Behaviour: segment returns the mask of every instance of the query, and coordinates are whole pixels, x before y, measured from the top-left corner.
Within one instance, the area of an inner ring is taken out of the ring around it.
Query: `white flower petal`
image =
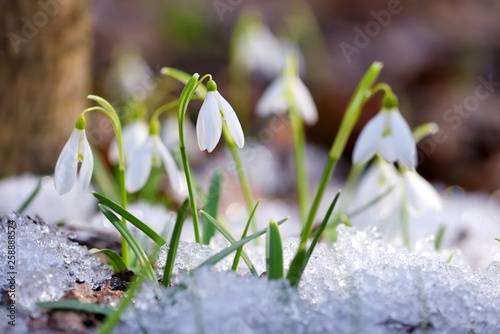
[[[207,149],[208,152],[213,151],[220,139],[222,131],[222,120],[215,92],[213,91],[207,93],[206,99],[203,103],[198,116],[197,125],[198,144],[201,150]]]
[[[196,127],[197,140],[198,144],[200,150],[203,151],[207,149],[205,141],[205,123],[204,118],[206,117],[205,113],[202,114],[200,109],[197,120]]]
[[[405,166],[409,168],[415,168],[417,161],[417,157],[416,144],[414,139],[410,128],[398,110],[397,109],[390,112],[391,121],[391,133],[393,134],[395,146],[398,158],[397,159]]]
[[[279,42],[272,33],[266,26],[259,24],[255,24],[246,31],[238,36],[240,36],[237,42],[236,55],[237,60],[245,65],[247,69],[258,72],[268,77],[272,77],[278,74],[282,69],[284,65],[285,55]]]
[[[122,138],[125,161],[128,162],[135,150],[139,148],[147,139],[149,134],[149,127],[147,123],[141,120],[127,124],[123,129],[122,134]],[[116,138],[114,138],[111,143],[109,147],[108,153],[108,157],[111,162],[115,164],[119,163],[119,153]]]
[[[119,56],[116,63],[117,67],[117,74],[122,93],[132,96],[137,94],[138,91],[147,91],[148,86],[154,76],[154,74],[150,67],[137,50],[130,49],[128,50],[124,50]],[[143,97],[141,96],[133,96],[134,98]]]
[[[299,77],[294,77],[291,88],[293,93],[296,100],[297,107],[305,123],[310,124],[316,124],[318,117],[318,112],[316,106],[312,97],[309,91],[305,85],[300,79]]]
[[[398,157],[397,152],[395,140],[395,138],[391,135],[380,138],[378,145],[377,151],[383,159],[387,162],[392,163],[396,161]]]
[[[365,126],[361,132],[355,144],[352,161],[356,164],[367,162],[375,153],[378,148],[379,148],[379,144],[382,138],[382,135],[386,126],[386,116],[384,112],[379,112],[376,116],[371,119]]]
[[[179,176],[179,171],[175,162],[172,156],[158,136],[155,136],[151,138],[154,142],[154,149],[159,155],[164,166],[171,186],[176,195],[182,194],[182,189]]]
[[[256,105],[256,111],[258,115],[265,117],[274,114],[281,114],[285,112],[288,108],[288,104],[286,100],[285,93],[285,89],[282,76],[280,75],[273,81],[265,91],[259,100]]]
[[[181,200],[187,198],[189,195],[186,178],[185,174],[181,169],[178,174],[180,183],[180,190],[178,194],[178,199]]]
[[[228,102],[223,98],[219,92],[216,92],[217,100],[218,98],[219,107],[223,114],[230,134],[232,138],[235,142],[239,148],[243,148],[244,144],[244,134],[240,123],[236,114],[234,110]]]
[[[388,217],[396,211],[399,202],[398,199],[401,192],[400,188],[402,179],[399,173],[393,165],[381,160],[377,160],[369,167],[361,179],[358,186],[354,197],[350,204],[351,208],[355,210],[367,204],[383,194],[391,187],[393,187],[392,191],[382,199],[374,206],[367,210],[380,219],[384,219]]]
[[[442,201],[440,196],[431,184],[417,173],[417,172],[413,170],[411,171],[405,172],[404,177],[405,177],[408,202],[414,214],[416,215],[430,211],[440,211],[442,207]]]
[[[87,139],[85,131],[83,131],[80,137],[79,148],[78,150],[80,155],[83,157],[82,163],[80,167],[79,178],[81,182],[83,188],[86,189],[90,183],[93,171],[94,163],[93,155],[91,150],[90,145]]]
[[[177,114],[176,114],[167,116],[162,124],[161,129],[161,137],[162,141],[168,149],[174,150],[173,149],[179,146],[178,120]],[[190,120],[186,119],[184,122],[184,131],[185,137],[190,137],[194,132],[192,128],[192,124]]]
[[[77,174],[78,154],[78,147],[82,130],[74,129],[69,139],[65,145],[57,161],[54,176],[54,184],[57,191],[60,195],[68,193],[75,183]]]
[[[141,147],[136,150],[132,157],[128,166],[127,167],[125,180],[126,186],[127,191],[131,193],[136,192],[142,188],[146,183],[150,173],[152,165],[153,153],[153,144],[151,136]]]

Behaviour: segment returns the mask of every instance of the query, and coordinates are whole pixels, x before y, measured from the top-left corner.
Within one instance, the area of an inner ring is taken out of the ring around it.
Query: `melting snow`
[[[184,242],[179,249],[180,255],[176,262],[175,273],[182,275],[173,288],[167,289],[146,283],[133,304],[123,316],[123,323],[115,333],[136,333],[142,329],[149,333],[334,333],[497,333],[500,327],[500,262],[492,262],[487,268],[474,271],[462,262],[459,254],[453,254],[456,258],[451,264],[447,264],[448,253],[433,252],[431,240],[421,244],[418,250],[410,253],[405,249],[392,246],[384,241],[380,234],[370,229],[363,230],[339,227],[338,242],[333,246],[321,243],[312,257],[298,290],[293,289],[284,281],[269,281],[263,278],[249,276],[246,270],[237,274],[226,271],[231,259],[217,267],[200,270],[190,274],[186,273],[219,249],[221,245],[201,246]],[[248,251],[260,274],[266,267],[260,250],[249,244]],[[288,263],[297,247],[297,239],[285,239],[285,257]],[[164,262],[164,257],[160,256],[160,264]]]

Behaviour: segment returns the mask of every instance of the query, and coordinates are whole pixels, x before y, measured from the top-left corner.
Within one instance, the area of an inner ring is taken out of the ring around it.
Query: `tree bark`
[[[89,84],[90,59],[92,40],[90,30],[90,0],[12,0],[0,1],[0,176],[29,172],[48,174],[52,173],[58,156],[72,129],[77,116],[85,108]]]

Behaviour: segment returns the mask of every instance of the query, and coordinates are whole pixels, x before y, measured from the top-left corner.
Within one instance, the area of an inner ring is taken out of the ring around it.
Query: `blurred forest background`
[[[208,1],[156,0],[73,0],[1,1],[0,9],[0,177],[27,172],[51,174],[60,151],[72,129],[76,117],[89,103],[85,96],[94,93],[112,101],[120,101],[122,93],[113,74],[125,64],[118,55],[124,52],[141,56],[156,75],[163,66],[175,67],[190,73],[212,73],[224,95],[230,96],[237,112],[248,110],[247,134],[255,134],[263,123],[253,115],[255,103],[272,78],[254,75],[249,86],[228,84],[235,76],[229,65],[232,32],[242,13],[250,9],[261,14],[263,20],[276,35],[284,36],[298,44],[303,57],[303,78],[311,91],[320,113],[320,122],[307,129],[308,138],[318,145],[330,147],[346,106],[361,76],[373,61],[381,61],[385,64],[380,80],[389,83],[399,97],[401,110],[412,126],[432,121],[439,124],[441,132],[423,141],[419,147],[420,172],[429,179],[476,190],[494,191],[500,188],[500,2],[492,0],[478,1],[440,1],[382,0],[364,1],[212,0]],[[179,93],[179,85],[172,80],[156,77],[134,93],[148,94],[147,107],[155,108],[168,97]],[[91,140],[101,151],[106,151],[112,133],[96,118],[93,123],[100,131],[88,133]],[[346,152],[348,158],[358,131],[379,109],[379,100],[375,99],[367,107]]]

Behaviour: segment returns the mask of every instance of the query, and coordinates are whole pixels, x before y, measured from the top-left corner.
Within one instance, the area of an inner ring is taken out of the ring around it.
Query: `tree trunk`
[[[30,171],[36,173],[51,174],[60,152],[72,129],[77,116],[86,106],[86,97],[88,93],[91,45],[90,20],[89,14],[90,0],[11,0],[0,1],[0,176]]]

